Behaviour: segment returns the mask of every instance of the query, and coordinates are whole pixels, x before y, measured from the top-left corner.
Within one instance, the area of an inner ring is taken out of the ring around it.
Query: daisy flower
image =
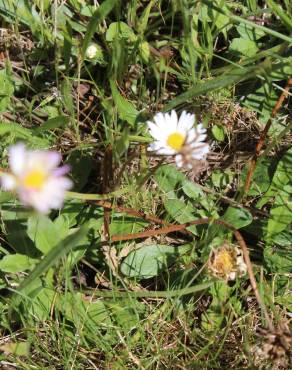
[[[154,151],[158,154],[163,155],[174,155],[178,167],[182,167],[185,163],[184,157],[192,160],[200,160],[204,159],[209,151],[209,145],[204,142],[207,135],[205,134],[206,130],[201,123],[194,127],[195,119],[195,115],[183,111],[179,119],[175,110],[172,110],[171,113],[157,113],[154,117],[154,122],[150,121],[147,122],[150,133],[155,140],[148,148],[150,151]],[[192,167],[189,164],[188,167]]]
[[[235,280],[236,276],[241,277],[245,275],[247,271],[247,267],[244,261],[243,256],[241,251],[238,247],[229,245],[225,243],[220,247],[211,251],[208,262],[208,266],[209,270],[213,276],[227,280]]]
[[[19,143],[9,148],[9,162],[10,172],[6,173],[1,173],[0,179],[3,190],[13,191],[17,193],[20,200],[24,205],[33,207],[37,211],[44,214],[48,213],[52,209],[58,209],[62,207],[66,191],[70,189],[73,184],[71,180],[64,175],[69,171],[69,166],[64,166],[58,167],[61,161],[61,154],[55,151],[41,150],[28,150],[23,143]]]

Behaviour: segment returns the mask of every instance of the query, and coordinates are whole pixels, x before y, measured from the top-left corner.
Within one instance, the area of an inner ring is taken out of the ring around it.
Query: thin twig
[[[292,85],[292,76],[290,79],[289,77],[287,84],[282,92],[271,113],[271,115],[268,121],[265,126],[265,127],[261,134],[258,142],[256,146],[254,155],[250,162],[249,168],[244,187],[244,191],[243,196],[246,196],[249,190],[251,185],[251,181],[255,170],[257,161],[261,154],[261,150],[265,142],[266,137],[269,130],[274,119],[288,94],[289,89]]]

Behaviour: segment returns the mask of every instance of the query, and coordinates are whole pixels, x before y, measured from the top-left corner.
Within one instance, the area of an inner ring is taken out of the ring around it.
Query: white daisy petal
[[[184,133],[187,132],[193,128],[195,120],[195,118],[194,114],[190,114],[185,111],[184,110],[181,114],[181,115],[178,122],[178,128],[180,128]]]
[[[169,122],[168,124],[170,128],[171,126],[171,131],[177,131],[178,125],[178,119],[177,114],[175,110],[172,110],[169,116]]]
[[[161,147],[157,150],[157,154],[162,155],[172,155],[176,154],[176,151],[168,147]]]
[[[178,167],[185,166],[192,169],[192,164],[185,163],[184,154],[185,150],[190,151],[188,155],[193,158],[199,160],[204,159],[209,150],[209,145],[205,142],[206,136],[206,130],[201,123],[194,127],[195,119],[195,115],[183,111],[179,119],[175,110],[173,110],[169,113],[158,113],[153,117],[154,122],[150,121],[147,122],[150,133],[155,140],[154,142],[150,144],[148,150],[153,151],[160,155],[176,155],[175,159]]]
[[[147,122],[150,133],[153,138],[158,140],[160,137],[161,132],[161,128],[154,123],[150,121]]]
[[[16,146],[12,146],[9,151],[9,162],[12,174],[1,174],[1,182],[4,189],[16,191],[20,200],[24,205],[33,207],[37,211],[41,213],[47,213],[52,209],[57,209],[62,207],[66,191],[72,187],[72,181],[64,175],[69,171],[69,166],[64,166],[58,167],[61,161],[61,156],[58,152],[41,150],[35,151],[26,149],[24,145],[17,144]]]
[[[4,190],[8,191],[12,191],[16,189],[17,185],[17,181],[14,175],[6,173],[2,173],[0,178],[1,184]]]
[[[202,123],[201,123],[197,125],[196,128],[199,133],[202,134],[206,132],[206,130],[203,125]]]
[[[209,151],[209,147],[208,144],[205,144],[204,146],[193,150],[191,156],[195,159],[200,160],[204,159],[206,155]]]
[[[15,145],[14,145],[9,148],[9,165],[12,173],[16,175],[20,174],[23,170],[26,165],[26,153],[25,146],[23,143],[19,143]]]
[[[165,124],[166,118],[165,120],[165,115],[162,113],[160,112],[156,114],[153,119],[154,119],[155,124],[159,127],[163,127]]]
[[[175,160],[177,167],[183,167],[183,164],[182,155],[178,154],[175,156]]]

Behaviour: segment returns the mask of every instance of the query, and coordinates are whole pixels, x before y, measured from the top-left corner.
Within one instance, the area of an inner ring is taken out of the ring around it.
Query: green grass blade
[[[164,111],[170,110],[184,103],[188,100],[200,95],[202,95],[210,91],[212,91],[232,85],[236,83],[250,78],[256,75],[256,69],[253,67],[249,68],[235,68],[228,73],[222,76],[217,77],[211,80],[207,80],[207,81],[196,84],[197,85],[183,93],[176,98],[170,102],[164,107]]]
[[[230,19],[231,20],[236,22],[245,24],[253,28],[255,28],[275,37],[281,39],[290,43],[292,43],[292,38],[276,31],[270,28],[263,26],[260,25],[248,20],[243,18],[244,17],[234,15],[230,12],[227,12],[222,9],[218,7],[212,2],[208,0],[202,0],[203,3],[222,14],[223,14],[229,17]]]
[[[292,20],[282,8],[272,0],[267,0],[267,4],[282,21],[283,23],[291,33],[292,30]]]
[[[88,229],[84,226],[78,230],[74,233],[70,235],[63,240],[45,256],[30,274],[20,285],[17,292],[22,292],[29,287],[32,282],[47,271],[53,265],[60,260],[60,258],[66,255],[70,251],[76,247],[81,240],[85,237]]]
[[[111,11],[117,2],[117,0],[107,0],[103,2],[102,3],[95,12],[92,17],[87,28],[82,47],[82,58],[85,58],[84,57],[86,50],[90,43],[93,36],[96,31],[98,24],[104,20],[105,18]]]

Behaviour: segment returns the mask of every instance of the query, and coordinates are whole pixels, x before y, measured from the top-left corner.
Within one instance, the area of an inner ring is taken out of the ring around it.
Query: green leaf
[[[186,177],[173,166],[169,165],[165,165],[160,167],[156,170],[154,177],[160,189],[164,191],[167,195],[171,197],[171,196],[175,195],[175,191],[177,188],[185,178]]]
[[[252,93],[247,95],[243,103],[243,105],[250,109],[254,110],[260,114],[261,121],[265,123],[270,117],[271,112],[277,101],[278,97],[271,83],[265,83]]]
[[[287,273],[291,274],[292,272],[292,254],[290,246],[286,248],[280,247],[282,248],[271,246],[266,246],[264,250],[264,258],[265,262],[271,271],[275,273]]]
[[[29,357],[30,353],[30,343],[25,341],[21,342],[8,342],[0,346],[0,350],[1,352],[7,354],[5,355],[10,355],[12,354],[17,357]]]
[[[58,218],[54,223],[46,216],[42,215],[35,215],[28,219],[27,233],[30,238],[35,244],[38,249],[44,254],[46,254],[52,249],[63,239],[68,235],[69,229],[67,224],[58,222]]]
[[[110,234],[114,235],[117,234],[125,234],[138,232],[145,228],[147,226],[147,222],[131,217],[127,216],[119,216],[121,217],[116,217],[112,219],[109,227],[110,231]]]
[[[256,206],[261,209],[269,200],[280,192],[288,183],[292,183],[292,148],[287,150],[287,151],[278,163],[277,167],[272,180],[270,187],[264,195],[259,201]]]
[[[192,213],[195,211],[193,206],[189,203],[186,203],[185,201],[175,198],[177,199],[165,199],[164,204],[165,208],[171,217],[176,221],[181,224],[192,221],[193,221],[199,218]],[[196,226],[191,226],[187,228],[187,229],[192,232],[196,235],[198,235],[197,233]]]
[[[62,257],[75,248],[76,248],[85,237],[87,233],[87,226],[82,226],[82,227],[70,235],[60,242],[59,242],[57,246],[50,250],[48,254],[44,256],[44,257],[30,274],[30,275],[23,280],[18,289],[18,292],[22,292],[29,288],[32,283],[39,277],[43,274],[47,272],[50,267],[57,263],[60,259]],[[17,301],[19,297],[16,292],[13,298]]]
[[[255,28],[245,24],[241,24],[237,26],[236,29],[240,35],[242,39],[251,40],[251,41],[255,41],[264,36],[266,34],[262,30]]]
[[[277,16],[278,16],[289,31],[291,34],[292,30],[292,22],[291,13],[284,11],[281,5],[279,5],[272,0],[267,0],[267,3],[268,5]],[[290,14],[290,18],[289,16]]]
[[[12,254],[4,256],[5,257],[0,260],[0,270],[4,272],[10,273],[14,273],[23,272],[27,270],[32,270],[38,261],[39,260],[35,259],[29,257],[25,255],[16,253],[17,254]]]
[[[248,225],[253,221],[253,217],[249,211],[243,208],[237,208],[229,206],[227,210],[221,219],[229,223],[235,227],[237,229],[239,229]]]
[[[112,42],[117,39],[124,39],[128,41],[134,43],[137,39],[137,37],[134,32],[126,23],[122,22],[114,22],[112,23],[111,23],[106,33],[106,41],[111,42]]]
[[[214,125],[212,128],[212,133],[214,137],[217,141],[224,141],[225,137],[225,134],[224,127],[219,125]]]
[[[64,116],[58,116],[48,120],[39,127],[35,129],[35,132],[42,132],[56,129],[57,128],[64,126],[66,127],[69,123],[70,121],[70,117]]]
[[[10,99],[13,94],[14,90],[14,86],[8,69],[7,67],[1,70],[0,71],[0,84],[1,88],[0,95],[0,113],[5,112],[9,106],[10,102]]]
[[[6,138],[8,135],[11,143],[12,142],[16,140],[14,139],[23,139],[27,141],[33,145],[39,148],[45,148],[49,146],[49,142],[47,139],[38,137],[34,134],[33,130],[28,129],[23,127],[19,124],[14,122],[0,122],[0,137],[3,136]]]
[[[155,0],[150,0],[148,4],[144,9],[137,23],[137,31],[141,34],[143,34],[145,31],[147,27],[148,22],[150,13],[153,6],[155,2]]]
[[[114,102],[116,105],[119,117],[123,120],[127,121],[129,124],[134,125],[136,122],[139,113],[132,104],[123,97],[122,96],[119,92],[114,81],[110,79],[110,85]]]
[[[257,43],[248,39],[238,38],[234,38],[231,43],[229,47],[229,50],[237,54],[241,54],[247,57],[251,57],[255,55],[258,51]]]
[[[159,274],[164,270],[177,259],[177,258],[191,249],[191,245],[186,245],[178,247],[171,246],[167,245],[160,245],[157,244],[153,245],[144,245],[138,249],[130,253],[123,261],[121,265],[121,272],[126,276],[134,278],[134,277],[143,279],[146,278],[150,278]]]
[[[215,170],[212,172],[211,179],[212,185],[217,188],[221,189],[225,189],[228,185],[232,183],[234,176],[234,174],[232,170],[230,169],[225,169],[224,171],[220,170]]]
[[[87,300],[85,296],[78,292],[74,293],[67,292],[66,294],[59,297],[56,304],[58,308],[68,320],[72,321],[77,329],[84,331],[84,333],[88,332],[92,334],[101,327],[105,327],[112,324],[108,311],[104,303],[100,300],[95,300],[93,301]]]
[[[97,27],[105,18],[111,11],[113,9],[117,2],[116,0],[104,0],[94,13],[89,23],[84,39],[82,46],[82,56],[84,59],[86,51],[91,41],[94,34],[97,30]]]
[[[270,212],[270,217],[268,221],[265,237],[265,239],[268,243],[272,243],[275,235],[280,233],[288,228],[291,223],[292,217],[292,203],[291,198],[292,190],[292,186],[286,185],[281,192],[279,188],[279,193],[275,196],[274,204]]]
[[[64,108],[68,111],[73,118],[75,110],[74,106],[75,106],[72,94],[72,86],[71,82],[67,79],[64,79],[64,80],[61,85],[62,98],[63,100]]]
[[[188,100],[193,98],[207,93],[207,92],[216,90],[221,88],[221,89],[234,84],[248,79],[256,75],[258,71],[255,67],[250,67],[248,68],[234,68],[229,70],[221,76],[205,81],[197,83],[196,85],[180,95],[171,101],[164,107],[163,111],[168,111],[175,108],[180,105],[185,103]]]

